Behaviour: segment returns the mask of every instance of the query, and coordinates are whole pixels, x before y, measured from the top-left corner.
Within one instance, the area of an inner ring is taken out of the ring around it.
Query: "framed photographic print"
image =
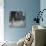
[[[12,27],[25,27],[25,23],[26,25],[25,20],[25,13],[22,11],[10,11],[9,20],[9,26]]]

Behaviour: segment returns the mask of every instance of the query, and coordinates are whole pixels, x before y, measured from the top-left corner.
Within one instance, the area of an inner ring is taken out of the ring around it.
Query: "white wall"
[[[3,6],[4,6],[3,0],[0,0],[0,42],[4,41],[4,10]]]

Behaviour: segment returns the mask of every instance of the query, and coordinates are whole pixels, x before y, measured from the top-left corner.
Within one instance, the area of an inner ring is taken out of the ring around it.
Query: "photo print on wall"
[[[21,11],[10,11],[9,20],[9,26],[12,27],[25,27],[26,23],[25,22],[25,13]]]

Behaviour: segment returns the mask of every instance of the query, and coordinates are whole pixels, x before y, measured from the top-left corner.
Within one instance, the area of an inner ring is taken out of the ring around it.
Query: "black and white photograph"
[[[21,11],[11,11],[9,17],[9,26],[12,27],[24,27],[25,25],[25,14]]]

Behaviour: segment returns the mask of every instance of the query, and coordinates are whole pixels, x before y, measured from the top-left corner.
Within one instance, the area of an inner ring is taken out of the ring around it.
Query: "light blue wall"
[[[44,11],[42,17],[43,17],[43,21],[44,22],[40,21],[40,25],[45,26],[46,28],[46,11]],[[43,11],[41,10],[46,9],[46,0],[41,0],[40,3],[40,10]]]
[[[39,11],[40,7],[40,0],[4,0],[4,32],[5,38],[4,36],[5,40],[12,41],[17,41],[21,38],[25,36],[28,32],[32,30],[32,24],[34,23],[33,20],[35,16],[36,18],[36,16],[35,12]],[[8,24],[9,20],[8,22],[9,18],[9,11],[14,10],[21,10],[25,12],[25,8],[26,10],[26,27],[24,28],[10,28],[9,26],[9,22]]]

